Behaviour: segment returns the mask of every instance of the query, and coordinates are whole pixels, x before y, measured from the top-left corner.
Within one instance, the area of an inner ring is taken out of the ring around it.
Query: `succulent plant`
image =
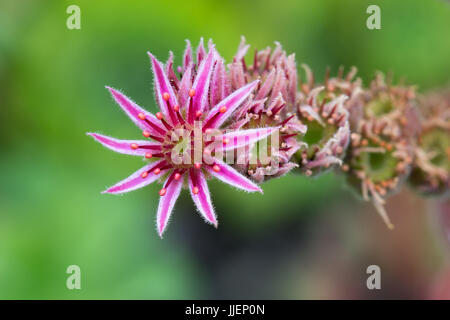
[[[241,109],[234,115],[233,129],[250,129],[270,126],[280,128],[276,135],[272,135],[262,142],[249,147],[245,153],[241,153],[242,160],[235,167],[256,182],[260,183],[274,177],[278,177],[287,173],[297,165],[290,160],[292,156],[299,148],[295,135],[306,133],[306,127],[297,119],[295,115],[289,112],[296,101],[297,77],[295,58],[293,54],[288,56],[279,43],[276,43],[275,50],[269,47],[260,51],[255,51],[253,61],[248,67],[244,59],[250,46],[246,44],[245,38],[242,38],[237,53],[229,67],[229,75],[232,89],[236,90],[252,81],[261,80],[253,95]]]
[[[423,96],[419,100],[421,115],[421,131],[415,149],[414,166],[409,180],[411,185],[422,193],[430,195],[437,195],[448,194],[450,187],[450,90],[446,89],[429,93]]]
[[[157,214],[157,231],[161,237],[167,226],[176,201],[183,187],[189,189],[200,215],[209,223],[217,227],[217,219],[210,197],[207,180],[214,177],[237,188],[250,192],[263,191],[257,184],[285,174],[292,170],[308,176],[317,175],[331,168],[340,168],[349,183],[365,201],[371,201],[388,227],[394,228],[385,209],[386,198],[400,188],[408,177],[411,185],[422,193],[437,195],[448,194],[450,189],[450,89],[429,93],[416,100],[414,87],[394,84],[381,73],[377,73],[368,88],[364,88],[354,67],[345,75],[342,67],[334,78],[327,69],[323,83],[316,84],[314,74],[308,66],[303,65],[306,75],[304,83],[298,78],[294,54],[287,55],[279,43],[255,52],[252,62],[247,64],[245,59],[249,46],[243,37],[231,64],[226,65],[211,40],[206,51],[202,40],[194,53],[188,40],[181,65],[174,70],[174,57],[171,52],[165,66],[149,53],[153,70],[155,95],[160,111],[154,115],[140,107],[120,91],[107,87],[121,108],[142,131],[144,137],[152,140],[120,140],[96,133],[88,133],[96,140],[106,147],[116,152],[143,157],[149,163],[129,177],[107,189],[104,193],[122,193],[137,189],[159,180],[163,183]]]
[[[314,74],[307,65],[303,65],[306,75],[306,81],[300,86],[301,88],[297,95],[295,108],[295,112],[302,123],[307,126],[307,131],[304,135],[298,136],[299,149],[294,156],[296,161],[299,165],[299,171],[309,176],[322,173],[330,168],[341,165],[350,139],[349,108],[347,104],[352,103],[352,105],[360,92],[359,81],[351,81],[356,71],[354,68],[344,79],[342,76],[342,70],[335,78],[330,78],[328,70],[323,85],[316,85]]]
[[[197,63],[195,67],[191,59],[189,42],[184,59],[185,65],[181,79],[177,79],[172,69],[171,57],[165,68],[153,55],[149,53],[153,69],[154,79],[155,95],[160,111],[155,115],[143,109],[122,93],[117,90],[107,87],[118,104],[137,126],[143,130],[142,135],[153,140],[120,140],[95,133],[88,133],[96,140],[106,147],[116,152],[143,157],[150,162],[127,178],[103,192],[115,194],[132,191],[164,178],[163,188],[159,191],[160,199],[157,214],[157,231],[161,237],[166,229],[176,201],[183,186],[187,187],[198,210],[205,221],[217,227],[218,222],[213,208],[207,183],[207,179],[214,177],[237,188],[250,192],[262,191],[258,186],[223,161],[223,152],[244,147],[268,136],[278,128],[265,127],[257,129],[226,131],[227,127],[224,123],[229,119],[235,110],[243,104],[257,85],[257,80],[233,91],[222,99],[223,92],[216,92],[218,86],[213,71],[219,56],[212,44],[208,54],[204,54],[202,42],[197,53]],[[208,100],[212,96],[218,96],[221,100],[214,105]]]

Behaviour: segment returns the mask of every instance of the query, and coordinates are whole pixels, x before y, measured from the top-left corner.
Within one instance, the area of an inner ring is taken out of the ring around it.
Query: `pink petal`
[[[284,92],[286,85],[286,77],[284,71],[281,67],[277,66],[277,70],[276,75],[271,92],[271,100],[275,99],[280,93],[284,96],[285,96],[285,92]]]
[[[203,59],[206,55],[206,52],[204,46],[203,37],[202,39],[201,37],[200,42],[197,48],[197,66],[199,66]]]
[[[226,133],[226,134],[216,137],[219,141],[223,141],[225,138],[229,141],[222,146],[222,151],[226,151],[235,149],[243,147],[247,145],[250,145],[258,141],[267,137],[280,128],[278,127],[270,127],[266,128],[259,128],[243,130]],[[217,148],[220,149],[220,147]]]
[[[192,73],[192,64],[190,64],[185,70],[181,79],[178,93],[178,97],[180,105],[181,108],[185,107],[187,102],[189,98],[189,91],[192,87],[192,79],[191,81]]]
[[[195,94],[192,99],[192,111],[190,106],[188,110],[188,118],[190,123],[193,123],[194,118],[197,111],[204,111],[208,101],[209,86],[211,75],[214,65],[214,51],[210,50],[206,58],[201,63],[196,76],[192,89],[195,89]]]
[[[235,56],[236,61],[239,61],[244,58],[250,46],[251,45],[246,44],[246,40],[244,36],[241,36],[241,41],[239,45],[238,50]]]
[[[264,82],[256,95],[255,99],[261,99],[267,96],[272,88],[275,78],[275,68],[273,68],[270,72],[268,76],[266,78]]]
[[[292,54],[288,56],[287,61],[287,74],[289,81],[289,85],[288,89],[289,99],[290,103],[294,104],[296,99],[297,87],[298,80],[296,63],[295,60],[295,54]]]
[[[253,110],[263,110],[267,98],[263,98],[265,99],[257,100],[249,99],[240,107],[238,109],[233,116],[235,120],[243,118],[251,109],[253,114],[254,113],[258,113],[257,112]]]
[[[219,128],[243,102],[251,93],[259,82],[259,80],[256,80],[235,91],[230,95],[220,102],[213,108],[210,111],[204,122],[203,129],[211,128]],[[226,111],[221,114],[220,109],[224,106],[226,107]]]
[[[106,87],[110,92],[115,100],[124,111],[131,119],[137,126],[143,130],[147,130],[155,135],[160,135],[164,134],[166,130],[160,126],[160,122],[154,115],[138,106],[137,104],[120,92],[110,87],[106,86]],[[141,120],[138,116],[141,112],[146,116],[146,120]]]
[[[223,60],[217,61],[213,71],[210,89],[210,106],[215,106],[219,102],[225,98],[225,90],[226,80],[227,76],[226,75],[225,68]]]
[[[173,124],[177,124],[178,120],[175,113],[173,109],[174,106],[179,106],[177,98],[166,74],[163,67],[162,63],[157,60],[149,51],[148,54],[151,59],[154,76],[155,88],[155,96],[158,102],[161,111],[166,118]],[[169,98],[167,102],[162,98],[164,93],[169,93]]]
[[[220,170],[217,172],[209,166],[205,166],[206,170],[212,175],[218,179],[230,185],[235,187],[249,192],[253,192],[257,191],[263,193],[262,189],[260,188],[253,182],[242,175],[234,169],[221,161],[217,160],[216,161],[215,165],[219,166]]]
[[[160,236],[162,239],[162,235],[166,228],[174,206],[177,199],[180,193],[183,183],[183,179],[174,180],[175,172],[173,172],[166,181],[166,186],[168,182],[170,185],[163,187],[166,189],[166,193],[162,196],[160,198],[157,214],[157,229]]]
[[[116,194],[128,192],[136,189],[141,188],[155,181],[168,171],[168,169],[161,170],[157,175],[152,172],[156,167],[160,167],[165,164],[163,162],[166,160],[158,160],[160,161],[153,162],[145,166],[130,176],[104,191],[101,193],[109,193]],[[146,178],[142,178],[141,174],[146,171],[151,171]]]
[[[243,64],[241,60],[239,61],[234,61],[231,65],[229,69],[231,82],[233,86],[233,88],[240,88],[244,86],[247,82],[247,79],[245,73]]]
[[[139,156],[143,156],[151,150],[160,150],[161,146],[159,143],[141,140],[121,140],[95,133],[86,133],[92,137],[104,146],[114,151],[119,153]],[[144,148],[132,149],[131,146],[134,143],[138,145]]]
[[[190,169],[189,174],[189,187],[191,194],[191,196],[195,204],[201,215],[207,222],[211,223],[217,227],[217,221],[210,197],[210,193],[208,187],[207,182],[201,170],[194,169]],[[194,187],[198,187],[198,193],[195,195],[193,191]]]
[[[189,40],[186,40],[186,48],[184,52],[183,59],[183,72],[185,72],[189,65],[190,65],[193,63],[192,54],[192,50],[191,45]]]
[[[168,76],[169,81],[173,83],[176,88],[178,88],[179,82],[178,78],[175,73],[173,69],[173,65],[174,55],[172,51],[170,51],[168,60],[166,63],[166,73]]]

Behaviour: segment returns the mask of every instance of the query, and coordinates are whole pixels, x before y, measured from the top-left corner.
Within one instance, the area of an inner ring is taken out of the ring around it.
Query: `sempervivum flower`
[[[371,121],[362,121],[359,126],[351,135],[351,142],[342,167],[342,170],[346,172],[348,181],[362,196],[364,200],[372,202],[388,227],[392,230],[393,226],[384,208],[385,198],[395,190],[405,179],[409,174],[412,157],[411,149],[406,139],[402,139],[394,135],[387,122],[378,122],[374,119]]]
[[[319,174],[336,165],[341,165],[350,139],[349,113],[344,104],[348,101],[348,97],[344,92],[352,96],[357,93],[355,88],[353,90],[349,79],[347,82],[340,77],[330,80],[327,75],[324,86],[314,86],[314,76],[308,66],[304,65],[307,77],[307,82],[302,85],[300,91],[297,96],[296,112],[300,120],[306,125],[308,129],[305,135],[300,137],[303,143],[295,155],[295,159],[300,165],[300,170],[308,176]]]
[[[450,91],[448,88],[447,91],[435,92],[425,95],[419,100],[422,113],[421,130],[415,150],[414,167],[409,180],[412,185],[422,193],[433,195],[438,195],[448,193],[450,189]]]
[[[222,128],[224,123],[247,98],[259,83],[255,81],[231,93],[213,106],[209,106],[210,96],[219,96],[213,74],[214,67],[219,57],[212,44],[208,54],[199,51],[196,65],[191,61],[187,61],[189,54],[185,55],[185,68],[181,79],[176,78],[175,73],[170,71],[172,67],[172,58],[165,67],[150,53],[154,77],[155,95],[160,111],[155,115],[143,109],[119,91],[108,87],[114,99],[138,127],[143,130],[143,136],[152,140],[120,140],[93,133],[89,134],[106,147],[116,152],[144,157],[152,161],[127,178],[104,191],[106,193],[123,193],[143,187],[165,176],[163,188],[159,192],[160,198],[157,215],[157,231],[161,237],[166,228],[175,203],[185,182],[201,215],[207,222],[217,226],[217,219],[211,201],[206,178],[214,177],[233,186],[249,192],[262,191],[258,186],[219,159],[222,152],[235,149],[257,141],[271,134],[276,128],[265,128],[250,130],[226,132]]]
[[[379,71],[371,82],[369,89],[364,91],[362,99],[362,114],[361,118],[370,120],[375,119],[380,122],[386,123],[385,128],[390,131],[390,136],[401,137],[409,139],[415,139],[419,129],[419,119],[415,104],[415,88],[401,85],[396,86],[392,85],[390,78],[386,81],[384,75]]]
[[[349,118],[350,128],[353,125],[357,125],[362,116],[362,100],[363,96],[362,81],[360,77],[356,78],[357,68],[353,67],[346,73],[344,73],[344,66],[340,67],[336,76],[330,76],[330,68],[326,69],[325,77],[323,83],[318,85],[315,82],[315,75],[307,64],[302,64],[302,68],[305,70],[306,78],[304,82],[300,83],[300,91],[298,94],[298,99],[306,100],[306,97],[317,87],[323,86],[324,88],[318,95],[318,100],[328,102],[343,95],[348,97],[343,104],[349,113]]]
[[[306,131],[306,127],[299,122],[295,115],[288,112],[295,102],[297,83],[297,73],[294,54],[288,56],[277,42],[274,51],[269,47],[260,51],[255,51],[252,63],[247,66],[244,58],[249,48],[243,36],[237,52],[229,68],[230,87],[235,90],[243,87],[252,81],[261,80],[251,99],[235,114],[233,127],[237,129],[251,129],[265,127],[280,127],[279,135],[273,135],[267,138],[263,143],[267,148],[263,152],[260,143],[251,146],[241,155],[236,168],[256,182],[260,183],[270,178],[277,177],[288,172],[297,165],[289,160],[299,148],[295,136]]]

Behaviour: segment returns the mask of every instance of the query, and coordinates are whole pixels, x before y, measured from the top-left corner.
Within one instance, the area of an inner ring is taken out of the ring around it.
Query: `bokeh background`
[[[253,50],[280,42],[288,52],[295,52],[298,63],[309,63],[320,79],[328,65],[334,73],[340,65],[358,67],[360,75],[366,84],[376,70],[392,71],[396,79],[403,77],[422,91],[448,83],[450,67],[450,4],[444,0],[336,1],[332,0],[298,1],[275,0],[179,1],[53,1],[1,0],[0,8],[0,299],[211,299],[216,298],[319,299],[349,298],[356,299],[450,297],[449,248],[436,200],[420,198],[407,188],[390,199],[387,208],[396,227],[394,232],[387,230],[371,205],[360,202],[344,185],[341,177],[329,174],[313,180],[291,175],[264,184],[264,195],[249,195],[213,181],[210,187],[220,223],[217,231],[200,219],[188,194],[184,192],[177,203],[172,221],[162,241],[154,228],[159,186],[155,185],[121,196],[101,195],[100,192],[142,166],[142,159],[116,154],[102,147],[84,133],[95,131],[121,138],[136,138],[141,134],[112,100],[104,85],[121,89],[141,105],[155,113],[148,49],[165,61],[169,50],[174,51],[178,64],[187,38],[196,46],[200,37],[213,38],[221,54],[229,61],[236,50],[241,35],[245,35]],[[373,264],[380,265],[382,274],[382,290],[370,291],[366,289],[366,267]],[[66,289],[66,268],[73,263],[81,267],[82,290]],[[381,30],[368,30],[366,9],[371,3],[381,6]],[[81,30],[68,30],[66,9],[72,3],[81,7]],[[441,214],[450,214],[447,207],[441,206]]]

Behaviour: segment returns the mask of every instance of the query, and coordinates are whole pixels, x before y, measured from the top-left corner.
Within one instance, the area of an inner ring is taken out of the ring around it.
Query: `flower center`
[[[423,149],[427,152],[427,154],[431,155],[430,162],[434,165],[443,169],[450,171],[450,135],[449,131],[442,128],[432,128],[423,134],[420,140],[420,144]]]

